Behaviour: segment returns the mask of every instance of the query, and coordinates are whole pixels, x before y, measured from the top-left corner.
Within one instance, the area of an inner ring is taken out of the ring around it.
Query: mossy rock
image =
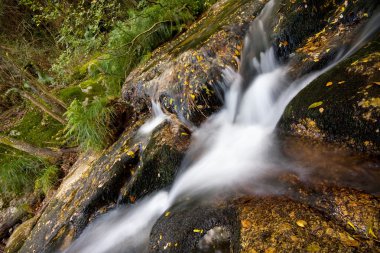
[[[36,223],[38,219],[38,217],[36,216],[24,222],[20,225],[17,227],[8,240],[6,246],[4,250],[5,253],[17,253],[22,246],[24,242],[29,235],[31,231]]]
[[[198,125],[214,112],[220,109],[223,99],[223,71],[228,67],[236,70],[238,66],[237,58],[239,58],[242,50],[242,41],[250,23],[264,6],[264,2],[258,1],[238,1],[224,0],[213,6],[209,12],[196,22],[182,35],[153,52],[151,59],[131,72],[124,84],[122,93],[125,100],[133,105],[138,110],[150,104],[151,97],[159,100],[166,111],[177,115],[181,120]]]

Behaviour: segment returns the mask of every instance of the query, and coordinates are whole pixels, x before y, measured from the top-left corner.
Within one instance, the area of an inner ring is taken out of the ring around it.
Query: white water
[[[276,192],[276,187],[264,184],[261,179],[276,172],[277,168],[273,158],[273,131],[286,106],[296,94],[314,79],[337,64],[341,60],[354,52],[369,33],[367,31],[350,50],[323,70],[308,75],[298,80],[291,82],[287,79],[287,67],[278,65],[275,59],[273,51],[269,46],[264,30],[268,29],[266,24],[276,7],[275,0],[271,0],[253,24],[251,34],[260,34],[262,39],[258,45],[267,48],[264,52],[252,45],[257,40],[261,40],[256,37],[251,41],[246,39],[246,46],[253,47],[249,54],[245,48],[246,55],[254,55],[251,64],[257,74],[256,78],[244,89],[243,85],[244,76],[227,69],[225,75],[225,80],[233,80],[226,96],[225,106],[222,110],[211,117],[195,132],[189,152],[183,163],[182,173],[178,176],[169,192],[161,191],[140,201],[128,208],[120,208],[107,214],[87,228],[81,236],[66,252],[84,253],[129,252],[145,252],[150,232],[156,220],[171,206],[185,197],[197,197],[220,192],[226,193],[247,182],[252,186],[250,190],[256,193]],[[158,104],[153,103],[154,118],[148,122],[140,129],[140,133],[146,135],[152,132],[154,128],[167,118]]]
[[[155,128],[168,118],[168,116],[164,114],[159,103],[152,100],[152,116],[154,116],[143,125],[140,128],[138,132],[139,135],[146,136],[150,135]]]

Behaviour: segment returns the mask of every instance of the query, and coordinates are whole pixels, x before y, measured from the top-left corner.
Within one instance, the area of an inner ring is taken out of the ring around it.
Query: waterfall
[[[91,224],[66,252],[84,253],[127,252],[146,252],[150,232],[154,224],[163,213],[174,204],[186,197],[192,197],[219,192],[227,192],[237,186],[246,182],[254,182],[252,191],[256,193],[275,191],[276,189],[262,183],[260,179],[278,170],[273,158],[273,132],[286,106],[297,93],[313,80],[334,66],[340,61],[353,53],[372,31],[364,29],[364,33],[351,48],[344,52],[325,68],[292,81],[287,78],[288,67],[281,65],[276,61],[273,48],[270,47],[269,38],[267,34],[269,23],[277,7],[277,1],[271,0],[252,24],[251,29],[245,41],[245,47],[240,72],[236,73],[230,70],[225,71],[225,80],[233,80],[226,94],[225,104],[222,110],[211,116],[200,128],[195,131],[191,146],[183,164],[182,172],[176,179],[170,191],[160,191],[145,198],[128,208],[122,207],[110,212]],[[155,117],[141,128],[140,133],[148,134],[167,117],[162,111],[157,103],[153,103]],[[375,24],[379,24],[379,14],[375,18]]]

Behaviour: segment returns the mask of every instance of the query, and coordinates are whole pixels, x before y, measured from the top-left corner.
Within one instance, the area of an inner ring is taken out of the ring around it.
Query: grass
[[[49,165],[43,160],[4,146],[0,144],[0,197],[10,200],[15,197],[35,191],[45,193],[55,185],[58,181],[59,169],[53,166]]]

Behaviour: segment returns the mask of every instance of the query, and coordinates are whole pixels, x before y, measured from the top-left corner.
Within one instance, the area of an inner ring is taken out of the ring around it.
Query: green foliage
[[[73,139],[75,143],[78,143],[84,150],[91,149],[99,150],[108,144],[111,133],[108,126],[112,119],[113,115],[112,109],[107,106],[107,98],[98,98],[90,102],[86,100],[82,103],[77,100],[74,100],[69,107],[65,115],[67,117],[68,123],[65,129],[65,136],[69,139]]]
[[[54,187],[58,181],[60,172],[58,168],[55,166],[47,166],[43,171],[41,175],[36,179],[35,184],[35,191],[45,193],[43,194],[47,195],[48,191]]]
[[[58,45],[63,48],[63,52],[57,60],[52,69],[64,80],[70,74],[72,69],[66,67],[77,65],[89,54],[100,48],[104,43],[106,36],[117,20],[125,18],[127,13],[124,9],[131,5],[121,0],[117,1],[99,0],[93,1],[89,0],[69,1],[49,1],[21,0],[22,4],[29,7],[34,13],[33,20],[37,26],[47,26],[52,27],[56,37]]]
[[[33,191],[36,180],[39,181],[43,191],[48,190],[48,188],[54,186],[58,179],[58,169],[48,165],[45,161],[10,148],[0,145],[0,196],[7,198],[12,198],[15,196],[27,193]]]
[[[158,0],[153,3],[150,1],[140,1],[139,8],[129,10],[129,20],[117,22],[114,28],[110,33],[105,49],[108,53],[88,62],[88,74],[93,77],[99,74],[103,76],[108,95],[114,96],[119,94],[122,82],[130,71],[141,61],[147,60],[150,56],[151,52],[161,44],[183,30],[188,23],[192,21],[214,1],[175,0]]]

